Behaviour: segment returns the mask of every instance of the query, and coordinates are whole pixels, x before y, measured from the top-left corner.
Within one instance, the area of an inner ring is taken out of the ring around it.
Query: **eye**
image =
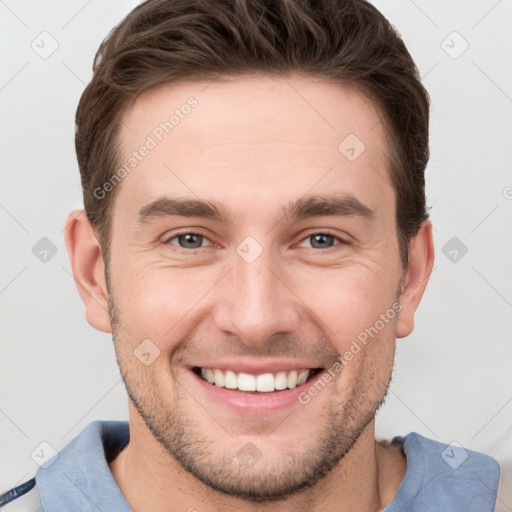
[[[192,232],[183,232],[175,235],[165,241],[165,243],[169,243],[173,245],[177,245],[184,249],[198,249],[211,244],[207,237],[201,234]],[[336,245],[345,245],[348,243],[341,238],[328,232],[321,232],[317,233],[314,233],[306,237],[301,243],[302,245],[310,240],[310,247],[314,249],[329,249]]]
[[[311,245],[310,246],[314,249],[328,249],[334,246],[336,241],[340,242],[340,244],[348,244],[344,240],[337,236],[328,232],[322,232],[320,233],[314,233],[305,238],[302,242],[311,241]]]
[[[178,245],[182,248],[187,249],[194,249],[203,247],[203,242],[208,240],[206,237],[197,233],[188,232],[175,235],[167,240],[166,243],[170,243],[174,245]],[[176,239],[177,243],[174,242]]]

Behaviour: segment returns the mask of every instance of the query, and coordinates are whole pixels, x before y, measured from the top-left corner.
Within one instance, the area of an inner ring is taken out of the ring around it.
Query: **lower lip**
[[[254,393],[218,387],[204,380],[200,377],[191,369],[189,372],[193,378],[210,400],[226,405],[236,410],[240,413],[258,414],[277,411],[290,407],[298,403],[300,394],[305,391],[314,384],[316,380],[322,377],[323,371],[317,373],[305,383],[295,388],[280,391],[264,393]]]

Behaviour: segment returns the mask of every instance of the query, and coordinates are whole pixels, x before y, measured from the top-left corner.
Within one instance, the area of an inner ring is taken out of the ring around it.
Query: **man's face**
[[[373,103],[356,91],[309,78],[274,79],[261,77],[241,77],[223,82],[168,85],[141,96],[125,114],[121,136],[123,163],[138,150],[137,164],[122,181],[113,209],[111,251],[109,266],[113,336],[122,374],[133,404],[131,414],[140,416],[166,451],[203,482],[223,492],[255,499],[274,499],[315,482],[335,466],[370,422],[384,397],[391,376],[396,336],[396,316],[388,313],[396,301],[402,275],[395,222],[395,196],[389,178],[384,130]],[[188,205],[186,216],[171,200],[199,201],[217,205],[221,219]],[[298,208],[284,214],[298,200],[304,206],[312,198],[334,199],[338,209]],[[293,389],[256,392],[217,386],[221,384],[250,388],[254,381],[267,390],[288,385]],[[177,108],[179,120],[167,134],[159,124],[168,120]],[[310,380],[295,388],[293,371],[305,378]],[[181,108],[191,96],[197,103],[191,108]],[[205,376],[215,374],[215,384],[201,378],[201,368]],[[145,144],[151,148],[143,158],[138,149]],[[340,372],[339,355],[345,362]],[[352,359],[343,355],[352,350]]]

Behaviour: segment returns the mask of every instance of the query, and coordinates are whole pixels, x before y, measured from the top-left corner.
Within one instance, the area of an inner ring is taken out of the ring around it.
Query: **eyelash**
[[[332,237],[339,242],[339,243],[325,249],[320,249],[311,247],[311,249],[315,250],[320,250],[327,253],[331,249],[335,249],[337,245],[349,245],[349,242],[342,238],[338,235],[331,231],[327,230],[323,230],[310,233],[300,240],[301,243],[310,238],[316,235],[326,235]],[[176,239],[180,236],[189,234],[198,235],[209,241],[214,245],[207,236],[199,232],[191,231],[184,231],[173,234],[173,236],[164,240],[163,244],[170,244],[172,240]],[[178,249],[189,252],[189,251],[196,250],[206,249],[208,247],[188,248],[183,248],[176,244],[171,244],[176,246]]]

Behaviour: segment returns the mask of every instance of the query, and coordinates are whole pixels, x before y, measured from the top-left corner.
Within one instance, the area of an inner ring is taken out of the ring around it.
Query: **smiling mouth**
[[[235,391],[261,393],[268,393],[293,389],[304,384],[313,378],[317,374],[323,370],[322,368],[304,369],[257,374],[257,375],[228,370],[194,367],[192,371],[203,380],[217,387],[224,388]]]

